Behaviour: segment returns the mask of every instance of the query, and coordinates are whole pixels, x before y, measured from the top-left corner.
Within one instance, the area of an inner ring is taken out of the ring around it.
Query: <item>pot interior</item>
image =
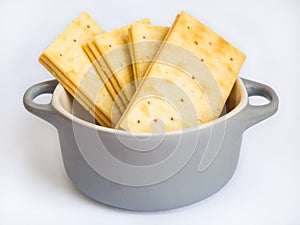
[[[70,95],[61,85],[58,85],[54,93],[53,98],[55,98],[55,104],[59,103],[59,107],[53,106],[57,109],[62,109],[66,112],[61,112],[62,114],[66,113],[71,114],[76,117],[82,120],[89,122],[93,124],[97,124],[96,120]],[[243,94],[244,92],[245,94],[244,87],[242,81],[238,79],[233,88],[230,95],[227,100],[222,112],[221,117],[230,112],[234,109],[240,104]]]

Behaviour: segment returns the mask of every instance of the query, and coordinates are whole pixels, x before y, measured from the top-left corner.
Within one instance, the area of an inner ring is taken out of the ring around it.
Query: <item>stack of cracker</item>
[[[162,44],[156,53],[154,58],[146,70],[145,74],[141,74],[144,78],[140,83],[136,92],[126,110],[117,125],[117,129],[122,129],[135,132],[160,132],[178,130],[195,126],[211,121],[219,117],[227,99],[236,80],[240,69],[245,59],[245,55],[217,34],[190,15],[184,12],[177,16],[173,24],[165,36]],[[136,45],[132,45],[134,50]],[[139,52],[138,49],[133,52]],[[139,54],[135,53],[135,57]]]
[[[106,79],[110,79],[115,89],[115,93],[113,93],[118,95],[118,99],[121,99],[123,105],[122,109],[127,106],[135,91],[134,78],[132,64],[129,52],[128,45],[128,30],[131,25],[128,25],[109,32],[104,33],[95,37],[93,41],[88,42],[84,47],[84,49],[92,62],[96,62],[97,66],[97,70],[100,74],[104,67]],[[143,19],[133,24],[148,24],[150,23],[148,19]]]
[[[120,118],[121,114],[120,110],[115,105],[113,99],[105,84],[100,78],[92,64],[81,47],[89,41],[93,40],[95,36],[104,33],[103,29],[86,13],[82,13],[79,17],[70,24],[52,43],[42,54],[39,59],[39,60],[56,78],[60,83],[85,109],[91,113],[100,125],[111,127],[114,121],[112,120]]]
[[[240,69],[245,59],[244,54],[189,14],[183,12],[178,14],[171,28],[151,25],[148,19],[143,19],[132,24],[105,33],[87,13],[83,13],[66,28],[43,53],[39,60],[57,79],[66,90],[92,115],[100,125],[136,132],[159,132],[183,129],[208,122],[219,117],[238,75]]]

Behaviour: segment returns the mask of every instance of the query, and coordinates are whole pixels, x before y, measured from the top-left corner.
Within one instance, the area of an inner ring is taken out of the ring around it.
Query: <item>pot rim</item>
[[[238,88],[241,94],[241,98],[239,103],[231,111],[220,117],[204,124],[200,124],[196,126],[180,130],[161,132],[133,132],[100,126],[84,120],[75,116],[71,113],[66,110],[61,104],[60,97],[64,94],[68,94],[61,84],[58,84],[53,93],[51,104],[60,115],[80,125],[106,133],[112,134],[125,135],[144,137],[148,137],[149,135],[154,136],[159,136],[163,135],[165,136],[182,135],[182,133],[186,133],[198,131],[214,125],[223,122],[236,115],[243,109],[247,106],[248,102],[248,94],[246,89],[241,79],[242,78],[238,78],[236,82]]]

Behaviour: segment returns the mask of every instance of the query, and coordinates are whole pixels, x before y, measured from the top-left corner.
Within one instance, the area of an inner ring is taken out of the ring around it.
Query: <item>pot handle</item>
[[[40,95],[47,93],[53,94],[54,91],[59,81],[55,80],[50,80],[45,82],[39,83],[29,88],[25,93],[23,97],[23,103],[26,109],[33,114],[47,121],[53,125],[54,125],[55,122],[57,118],[57,114],[56,111],[52,105],[51,102],[47,104],[39,104],[35,102],[34,103],[34,99]]]
[[[279,101],[278,97],[274,90],[270,87],[261,83],[260,83],[243,78],[242,79],[242,80],[246,88],[248,95],[248,97],[255,96],[260,96],[265,98],[269,100],[269,103],[268,103],[264,105],[251,105],[248,99],[248,103],[247,105],[243,110],[240,115],[242,117],[240,121],[244,121],[244,125],[245,129],[246,129],[252,126],[261,121],[266,119],[274,114],[275,114],[278,109]]]

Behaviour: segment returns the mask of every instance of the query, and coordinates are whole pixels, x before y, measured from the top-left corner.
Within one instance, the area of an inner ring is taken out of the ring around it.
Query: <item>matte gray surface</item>
[[[278,98],[274,91],[269,87],[259,83],[243,79],[246,88],[249,96],[259,95],[271,100],[269,104],[262,106],[252,106],[248,104],[235,115],[226,119],[221,122],[213,124],[216,136],[211,136],[216,139],[210,143],[219,142],[217,138],[220,134],[223,136],[221,145],[211,145],[207,150],[205,147],[210,137],[212,127],[208,126],[197,129],[184,130],[180,135],[171,135],[163,141],[172,142],[179,139],[182,134],[182,140],[187,140],[193,135],[200,136],[196,146],[192,146],[185,144],[187,146],[179,146],[185,151],[190,148],[194,148],[193,154],[184,166],[175,174],[165,179],[147,186],[144,179],[145,185],[128,185],[120,184],[105,178],[99,173],[98,169],[94,167],[92,160],[92,156],[84,155],[89,151],[78,147],[78,136],[74,135],[74,126],[76,126],[76,131],[83,134],[93,133],[90,128],[82,124],[73,122],[58,112],[51,104],[45,105],[41,105],[33,103],[33,99],[40,94],[53,92],[57,83],[54,81],[45,82],[34,86],[27,91],[24,96],[24,104],[27,110],[53,124],[58,130],[65,169],[75,186],[85,194],[100,202],[117,207],[134,210],[153,211],[170,209],[184,206],[201,200],[211,195],[221,189],[231,178],[235,170],[238,160],[243,131],[249,127],[271,116],[277,111],[278,105]],[[113,148],[108,150],[121,151],[127,147],[115,145],[115,135],[104,130],[97,130],[98,139],[109,140],[112,144]],[[127,175],[122,182],[126,183],[130,177],[134,184],[136,179],[141,179],[141,177],[132,177],[132,173]],[[96,140],[90,139],[87,148],[98,145]],[[135,138],[121,131],[118,135],[120,135],[127,139]],[[99,158],[95,157],[98,164],[106,164]],[[120,160],[126,159],[126,155],[120,154]],[[107,165],[109,169],[116,170],[116,168]],[[154,174],[160,172],[153,170]],[[226,127],[225,133],[222,131]],[[98,149],[100,151],[107,149]],[[82,139],[84,141],[87,136]],[[135,157],[134,153],[131,157]]]

